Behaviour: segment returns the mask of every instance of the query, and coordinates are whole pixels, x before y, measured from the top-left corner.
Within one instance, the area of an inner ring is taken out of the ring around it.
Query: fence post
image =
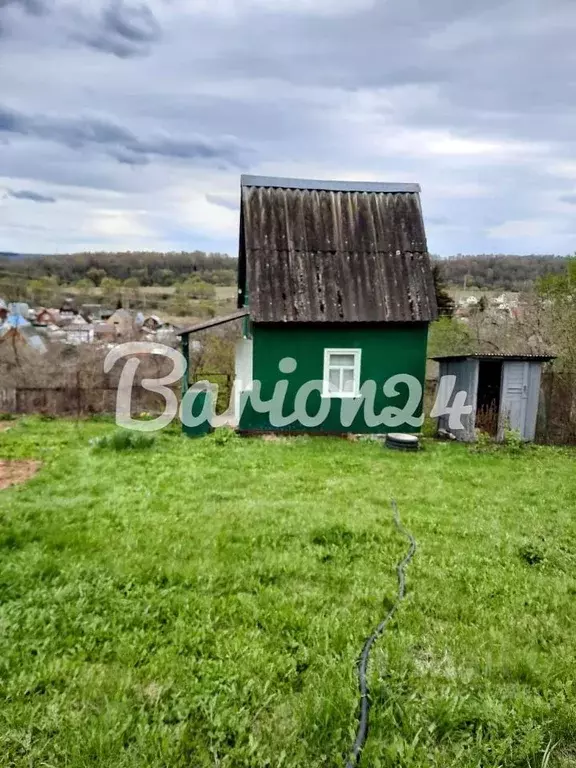
[[[182,353],[185,360],[184,372],[183,372],[181,393],[183,399],[190,386],[190,371],[189,348],[189,335],[184,333],[181,337]]]

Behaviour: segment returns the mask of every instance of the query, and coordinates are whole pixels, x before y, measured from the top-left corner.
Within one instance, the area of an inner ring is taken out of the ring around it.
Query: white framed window
[[[360,379],[361,349],[336,349],[330,348],[324,350],[323,397],[340,398],[354,398],[360,395]]]

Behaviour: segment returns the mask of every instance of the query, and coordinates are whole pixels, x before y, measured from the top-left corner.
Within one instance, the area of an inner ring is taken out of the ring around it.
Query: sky
[[[205,250],[237,254],[240,175],[246,173],[306,178],[420,183],[430,253],[446,256],[462,253],[574,253],[576,241],[576,0],[144,0],[0,0],[0,251],[63,253],[80,250]]]

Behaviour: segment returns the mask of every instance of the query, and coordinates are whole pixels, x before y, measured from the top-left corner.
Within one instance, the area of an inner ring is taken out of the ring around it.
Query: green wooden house
[[[416,432],[421,422],[428,326],[437,316],[436,299],[421,210],[419,185],[298,180],[244,176],[241,182],[241,200],[238,287],[238,312],[183,331],[183,348],[191,332],[243,317],[243,337],[237,344],[235,395],[229,417],[241,433],[283,432],[350,433]],[[378,417],[387,409],[392,413],[392,423],[386,427]]]

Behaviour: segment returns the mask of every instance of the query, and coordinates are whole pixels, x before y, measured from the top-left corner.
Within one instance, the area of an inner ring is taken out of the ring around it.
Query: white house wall
[[[240,409],[240,398],[242,393],[252,387],[253,379],[253,343],[252,339],[242,338],[236,343],[235,358],[234,406],[235,415],[236,421],[239,417]]]

